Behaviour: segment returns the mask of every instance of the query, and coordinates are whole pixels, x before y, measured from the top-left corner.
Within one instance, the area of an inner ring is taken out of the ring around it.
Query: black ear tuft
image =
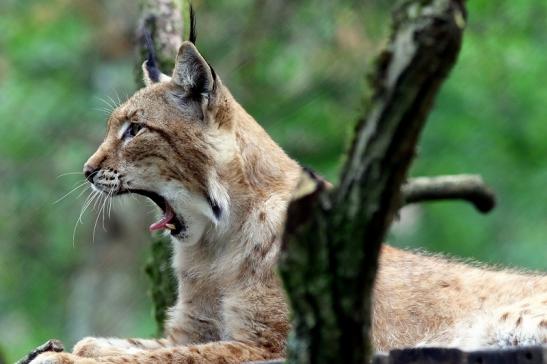
[[[197,38],[196,25],[196,19],[194,10],[192,5],[190,3],[190,28],[189,41],[195,45],[196,43]]]
[[[158,67],[156,55],[151,35],[150,31],[145,27],[144,30],[144,38],[146,47],[148,54],[147,60],[145,61],[145,65],[148,77],[153,83],[159,82],[160,80],[161,72]]]

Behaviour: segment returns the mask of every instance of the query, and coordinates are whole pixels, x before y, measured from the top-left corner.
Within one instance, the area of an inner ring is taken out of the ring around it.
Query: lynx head
[[[229,199],[227,189],[219,180],[219,170],[232,160],[235,152],[234,109],[238,106],[211,67],[200,54],[192,42],[184,42],[179,49],[172,77],[161,74],[151,59],[143,64],[145,86],[113,111],[108,120],[106,137],[98,149],[84,165],[84,174],[96,189],[113,196],[129,193],[136,193],[149,197],[162,209],[163,215],[160,220],[150,226],[150,230],[169,230],[172,236],[182,241],[196,242],[208,226],[220,223],[229,212]]]

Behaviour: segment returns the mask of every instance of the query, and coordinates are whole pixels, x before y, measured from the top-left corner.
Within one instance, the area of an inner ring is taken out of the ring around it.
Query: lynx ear
[[[185,40],[179,49],[171,81],[182,89],[185,97],[191,98],[195,100],[210,99],[215,90],[215,82],[216,76],[213,70],[191,42]]]

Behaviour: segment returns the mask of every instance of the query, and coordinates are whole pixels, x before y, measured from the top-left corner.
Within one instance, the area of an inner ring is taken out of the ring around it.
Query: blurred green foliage
[[[3,0],[0,4],[0,184],[0,327],[0,343],[11,361],[52,336],[63,339],[69,346],[84,334],[150,336],[155,329],[145,291],[142,268],[148,253],[146,225],[136,217],[124,225],[141,236],[121,245],[120,238],[103,233],[92,243],[96,211],[85,216],[73,239],[75,223],[85,194],[77,200],[79,190],[57,204],[53,202],[83,181],[80,174],[59,175],[78,171],[104,135],[104,109],[134,90],[134,64],[133,37],[138,11],[135,1]],[[479,216],[470,206],[455,202],[423,205],[411,210],[387,240],[399,246],[416,247],[495,263],[543,270],[547,269],[547,200],[542,193],[547,181],[547,124],[544,117],[547,94],[546,2],[539,0],[497,3],[485,0],[469,1],[469,24],[460,60],[441,93],[424,134],[412,175],[481,173],[498,193],[499,205],[491,215]],[[324,0],[221,0],[213,2],[193,1],[198,13],[198,45],[237,98],[293,157],[335,181],[344,149],[348,142],[366,90],[365,75],[389,30],[389,9],[393,2],[344,0],[335,2]],[[84,325],[79,309],[94,300]],[[126,218],[128,207],[116,206],[113,217]],[[113,276],[122,277],[108,285],[100,285]],[[133,256],[129,263],[111,257]]]
[[[546,24],[543,19],[547,14],[547,3],[535,1],[512,2],[501,5],[486,1],[469,1],[469,25],[458,64],[442,91],[424,134],[418,159],[413,170],[414,175],[431,175],[447,173],[480,173],[494,188],[498,197],[498,206],[492,214],[484,217],[476,215],[469,206],[447,203],[423,207],[419,225],[414,232],[398,239],[403,245],[422,246],[430,250],[441,251],[494,263],[545,270],[547,266],[547,199],[543,193],[543,187],[547,182],[547,134],[546,111],[547,89],[543,86],[547,80],[547,48],[541,46],[547,39]]]

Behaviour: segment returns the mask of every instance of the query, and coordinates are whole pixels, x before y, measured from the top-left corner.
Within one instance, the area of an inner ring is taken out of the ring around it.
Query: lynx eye
[[[126,139],[135,137],[139,132],[139,131],[143,129],[143,125],[138,123],[130,123],[124,132],[122,139]]]

